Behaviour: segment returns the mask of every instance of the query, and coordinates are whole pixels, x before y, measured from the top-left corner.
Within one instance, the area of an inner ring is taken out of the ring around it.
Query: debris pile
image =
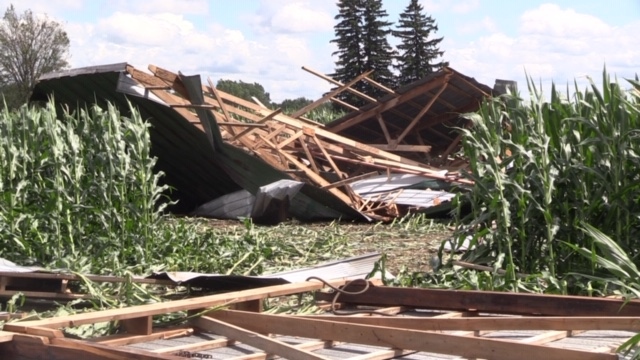
[[[409,212],[444,209],[453,195],[448,190],[453,186],[470,185],[455,170],[464,165],[464,160],[452,156],[461,141],[454,128],[469,125],[460,114],[478,109],[480,101],[491,93],[491,89],[449,68],[397,90],[386,89],[389,95],[377,101],[351,88],[357,81],[376,83],[363,74],[345,85],[319,75],[339,86],[318,100],[289,115],[217,90],[209,78],[204,84],[199,75],[187,76],[151,65],[148,73],[125,63],[86,68],[45,75],[37,84],[32,100],[43,100],[52,95],[60,106],[74,106],[97,101],[113,103],[126,113],[130,103],[150,119],[152,146],[159,160],[158,169],[166,173],[166,182],[178,191],[173,195],[181,201],[181,212],[220,217],[250,216],[274,224],[290,216],[305,220],[333,219],[390,220]],[[303,118],[305,113],[328,101],[342,102],[335,97],[342,91],[355,92],[373,102],[326,126]],[[282,180],[293,181],[284,186],[289,191],[283,191]]]

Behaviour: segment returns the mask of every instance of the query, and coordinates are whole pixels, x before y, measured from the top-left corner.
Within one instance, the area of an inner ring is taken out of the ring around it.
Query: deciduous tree
[[[60,23],[50,19],[46,16],[35,16],[31,10],[26,10],[23,14],[18,14],[13,5],[8,7],[0,24],[0,86],[8,106],[15,107],[21,105],[27,101],[36,82],[40,76],[49,72],[58,71],[68,67],[69,47],[70,43],[67,34]]]

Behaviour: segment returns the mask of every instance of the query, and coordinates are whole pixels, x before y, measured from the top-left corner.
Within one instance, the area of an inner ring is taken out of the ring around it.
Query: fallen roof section
[[[127,114],[130,101],[152,125],[151,133],[152,149],[158,158],[158,170],[165,171],[167,183],[178,190],[178,197],[184,212],[190,212],[208,202],[235,193],[233,199],[242,199],[242,189],[256,197],[264,187],[282,180],[294,180],[304,184],[294,196],[271,201],[273,213],[278,213],[278,207],[286,207],[294,217],[304,220],[338,219],[387,220],[403,215],[412,209],[431,207],[433,202],[420,200],[420,195],[403,204],[394,202],[394,197],[367,198],[359,195],[350,187],[353,182],[382,174],[411,174],[448,183],[471,184],[467,180],[428,165],[329,131],[319,124],[303,119],[302,114],[310,108],[304,108],[288,117],[278,109],[272,110],[218,90],[209,78],[205,86],[199,75],[186,76],[150,64],[148,73],[123,63],[108,66],[94,67],[47,75],[37,83],[32,100],[43,100],[52,95],[59,106],[82,107],[95,102],[102,106],[109,102]],[[365,78],[366,73],[332,92],[331,96],[348,89],[351,84]],[[326,96],[311,105],[325,101]],[[222,198],[223,209],[228,198]],[[419,87],[421,93],[428,91]]]
[[[491,88],[449,67],[437,71],[420,80],[394,90],[384,88],[389,94],[380,99],[363,98],[372,102],[326,125],[327,130],[388,151],[399,152],[406,156],[422,160],[441,167],[455,167],[453,160],[449,158],[459,146],[461,139],[460,132],[455,129],[470,126],[469,122],[460,115],[476,111],[483,100],[491,96],[493,92]]]
[[[525,354],[530,358],[573,360],[617,360],[616,348],[640,330],[640,302],[611,299],[470,291],[435,290],[378,286],[360,280],[348,283],[343,280],[328,281],[334,286],[342,286],[340,297],[322,290],[325,284],[314,280],[163,303],[79,314],[48,319],[7,323],[0,337],[0,358],[30,359],[50,358],[65,360],[82,356],[94,359],[177,359],[186,357],[216,359],[267,359],[276,356],[289,359],[431,359],[454,358],[513,359],[514,354]],[[305,315],[260,314],[262,300],[272,297],[300,294],[316,290],[319,307],[329,307],[327,300],[332,299],[341,310],[335,314]],[[60,329],[111,321],[121,328],[118,334],[84,340],[68,339]],[[154,327],[153,316],[188,310],[198,314],[185,318],[184,324],[168,327]],[[223,306],[254,311],[225,310]],[[369,316],[361,315],[366,308]]]

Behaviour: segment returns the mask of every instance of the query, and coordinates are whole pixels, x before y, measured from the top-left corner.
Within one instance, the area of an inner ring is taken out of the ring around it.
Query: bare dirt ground
[[[359,243],[358,252],[362,254],[374,252],[382,253],[387,255],[387,270],[393,274],[398,274],[403,267],[410,272],[425,272],[431,270],[431,260],[436,256],[442,241],[451,237],[452,231],[445,225],[439,224],[427,226],[413,226],[409,225],[405,227],[396,225],[348,224],[350,225],[341,225],[349,238]]]
[[[450,238],[452,234],[449,225],[446,221],[433,221],[426,219],[416,220],[399,221],[391,224],[349,223],[332,223],[328,222],[304,223],[293,220],[273,227],[256,225],[260,231],[265,231],[275,238],[280,237],[290,238],[292,233],[299,233],[299,227],[312,230],[317,233],[319,238],[333,238],[333,241],[344,242],[348,244],[343,253],[331,253],[331,258],[338,259],[360,254],[375,253],[387,254],[386,270],[395,275],[404,268],[409,272],[425,272],[431,270],[432,259],[436,256],[442,241]],[[231,220],[211,220],[207,223],[215,228],[232,227],[242,227],[242,222]]]

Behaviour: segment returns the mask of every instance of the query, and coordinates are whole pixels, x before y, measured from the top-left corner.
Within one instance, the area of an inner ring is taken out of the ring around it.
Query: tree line
[[[439,30],[435,20],[426,14],[418,0],[412,0],[400,15],[397,26],[392,28],[393,23],[387,21],[388,14],[382,7],[382,0],[338,0],[338,12],[336,16],[335,37],[332,41],[339,49],[331,55],[337,58],[332,77],[345,84],[366,71],[373,70],[372,79],[387,87],[394,88],[424,77],[448,64],[441,60],[443,53],[438,47],[443,38],[432,37]],[[19,14],[11,4],[5,12],[0,25],[0,92],[8,107],[14,108],[26,103],[38,78],[49,72],[64,70],[68,67],[70,41],[62,25],[46,17],[35,17],[31,9]],[[250,101],[255,98],[268,107],[281,107],[285,112],[292,112],[312,102],[304,97],[284,100],[281,104],[272,102],[269,94],[261,84],[229,80],[220,80],[217,85],[219,89]],[[372,97],[380,97],[386,92],[367,82],[359,82],[354,88]],[[350,94],[343,93],[340,97],[353,105],[362,106],[363,100]],[[311,116],[322,117],[332,110],[328,103]],[[393,36],[400,42],[395,49],[388,43]],[[315,119],[323,122],[328,119]]]

